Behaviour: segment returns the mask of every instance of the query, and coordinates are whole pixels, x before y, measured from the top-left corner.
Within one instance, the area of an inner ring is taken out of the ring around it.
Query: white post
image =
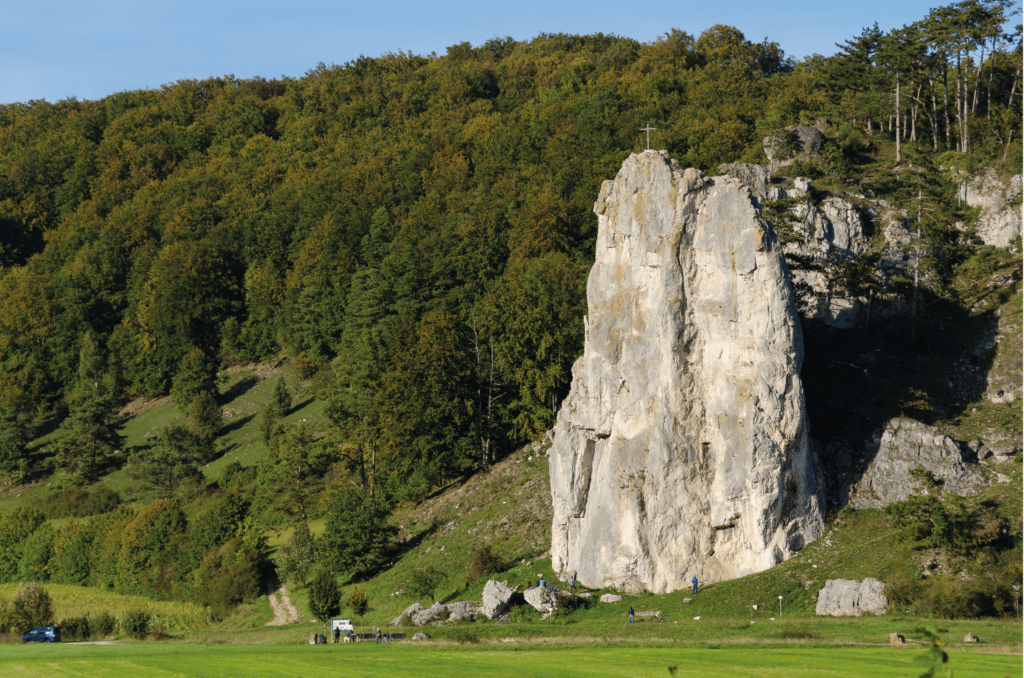
[[[781,619],[782,607],[782,602],[783,596],[779,595],[781,596],[778,596],[779,602],[779,607],[780,611],[779,616]]]

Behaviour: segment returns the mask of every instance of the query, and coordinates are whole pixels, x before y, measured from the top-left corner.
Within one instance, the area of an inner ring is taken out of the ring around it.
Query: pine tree
[[[187,429],[179,425],[172,425],[160,430],[152,446],[139,450],[133,456],[127,473],[154,490],[159,496],[172,496],[181,490],[204,485],[204,479],[198,465],[206,458],[204,442]]]
[[[291,397],[289,393],[283,376],[280,376],[275,383],[274,390],[268,403],[264,408],[261,418],[260,430],[264,444],[271,445],[272,441],[281,431],[280,420],[283,419],[291,405]]]
[[[188,411],[189,429],[203,449],[201,456],[202,461],[210,461],[214,455],[214,445],[216,437],[222,423],[222,411],[212,393],[208,391],[203,391],[196,395],[191,404]]]
[[[340,613],[341,607],[341,591],[335,576],[328,569],[321,568],[317,572],[309,588],[309,607],[312,615],[323,623],[325,635],[327,620]]]
[[[194,399],[201,393],[217,394],[217,364],[198,348],[193,348],[182,358],[178,372],[174,378],[170,394],[180,410],[184,412],[189,410]]]

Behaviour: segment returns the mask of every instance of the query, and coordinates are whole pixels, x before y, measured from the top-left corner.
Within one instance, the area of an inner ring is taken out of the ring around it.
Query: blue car
[[[33,629],[22,636],[23,642],[59,642],[61,639],[58,627],[54,626],[47,626]]]

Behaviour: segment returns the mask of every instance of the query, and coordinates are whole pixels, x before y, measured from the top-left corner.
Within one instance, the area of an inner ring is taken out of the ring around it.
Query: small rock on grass
[[[903,644],[907,644],[904,636],[900,634],[894,632],[889,634],[889,640],[890,644],[898,645]]]
[[[964,639],[964,643],[978,643],[980,640],[978,636],[972,632],[966,635]]]
[[[516,642],[514,638],[510,637],[505,637],[502,642],[505,643],[512,643]]]
[[[613,594],[603,594],[600,598],[600,602],[605,603],[613,603],[622,601],[623,597],[619,595]]]
[[[427,640],[431,638],[427,633],[423,632],[418,632],[412,636],[412,640]]]

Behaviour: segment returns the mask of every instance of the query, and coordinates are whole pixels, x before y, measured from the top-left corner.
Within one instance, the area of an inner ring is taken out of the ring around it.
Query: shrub
[[[46,581],[50,580],[50,562],[53,556],[54,532],[48,523],[43,523],[25,542],[18,572],[20,579]]]
[[[444,571],[432,566],[425,566],[414,571],[408,585],[408,592],[415,597],[420,598],[429,596],[433,603],[436,599],[436,590],[443,584],[447,577]]]
[[[122,621],[122,629],[130,637],[137,640],[144,640],[149,632],[150,616],[147,612],[141,611],[135,611],[126,613]]]
[[[13,627],[16,632],[24,633],[35,627],[51,625],[53,618],[53,610],[52,601],[47,591],[37,583],[32,581],[20,584],[16,590],[12,606]]]
[[[293,359],[292,363],[301,380],[306,380],[314,376],[320,367],[317,361],[314,358],[308,357],[304,351]]]
[[[109,612],[101,612],[89,618],[89,627],[93,637],[103,639],[115,633],[117,626],[116,620]]]
[[[91,634],[89,621],[87,617],[73,617],[62,620],[59,624],[61,636],[63,640],[88,640]]]
[[[361,617],[366,613],[369,608],[369,602],[363,590],[357,587],[353,589],[347,601],[347,605],[354,615]],[[408,618],[404,614],[402,625],[411,625],[411,622],[407,624]]]
[[[469,566],[467,574],[467,581],[471,582],[503,569],[501,559],[493,553],[491,546],[487,545],[480,550]]]

